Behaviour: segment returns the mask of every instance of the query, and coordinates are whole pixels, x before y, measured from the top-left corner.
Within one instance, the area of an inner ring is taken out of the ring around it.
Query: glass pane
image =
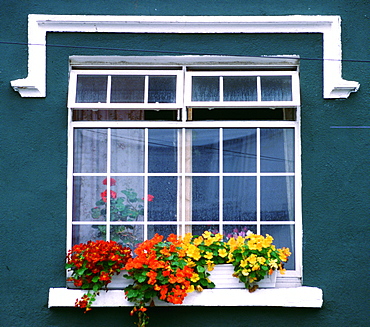
[[[261,138],[261,172],[294,172],[294,129],[261,129],[260,140]]]
[[[257,77],[233,76],[225,76],[223,79],[224,97],[224,101],[257,101]]]
[[[102,199],[104,195],[103,193],[106,188],[102,183],[103,177],[86,177],[75,176],[73,180],[73,213],[72,217],[73,221],[106,221],[106,206]]]
[[[168,239],[166,238],[171,234],[178,234],[177,227],[176,225],[148,225],[148,239],[151,239],[157,233],[164,236],[164,239]]]
[[[148,144],[149,146],[149,167],[148,169],[150,173],[156,173],[154,172],[162,173],[166,172],[171,173],[177,172],[177,142],[178,130],[174,129],[150,129],[149,132]]]
[[[186,232],[189,232],[193,234],[194,235],[198,236],[202,235],[205,231],[209,231],[214,234],[215,234],[219,233],[220,229],[218,224],[214,224],[216,225],[187,225],[186,228]]]
[[[219,221],[219,177],[192,177],[192,221]]]
[[[192,142],[192,172],[219,172],[219,129],[194,129],[190,131],[192,136],[192,140],[188,142]]]
[[[144,129],[112,129],[111,132],[112,142],[111,165],[111,169],[112,173],[140,173],[144,172]]]
[[[257,233],[257,229],[256,225],[225,225],[223,234],[224,236],[224,240],[227,240],[233,237],[234,238],[238,238],[239,236],[244,237],[245,237],[248,231],[255,233]]]
[[[256,177],[224,177],[223,194],[223,221],[251,221],[256,220]]]
[[[144,213],[144,203],[143,199],[144,195],[144,177],[117,177],[113,176],[111,182],[110,217],[111,221],[143,221]],[[103,206],[107,204],[100,202]]]
[[[261,234],[263,235],[267,234],[271,235],[274,239],[273,244],[278,248],[286,247],[290,249],[291,254],[288,261],[284,266],[285,269],[290,270],[295,270],[295,246],[294,244],[295,240],[294,225],[261,225]]]
[[[93,241],[100,240],[106,240],[105,235],[104,233],[101,233],[101,230],[104,230],[105,226],[103,225],[73,225],[72,228],[72,246],[77,244],[84,243],[85,243],[91,240]]]
[[[78,75],[77,78],[76,103],[105,103],[107,94],[107,76],[101,75]]]
[[[133,249],[137,246],[136,245],[144,241],[144,226],[134,225],[111,225],[110,230],[110,240],[116,241],[124,246],[127,246]]]
[[[292,85],[291,76],[261,76],[261,101],[292,101]]]
[[[256,172],[256,129],[224,129],[223,134],[223,165],[224,163],[223,172]]]
[[[144,94],[145,76],[133,76],[127,75],[125,76],[112,76],[111,84],[111,103],[144,103]]]
[[[220,101],[219,77],[207,76],[192,76],[192,96],[191,101]]]
[[[172,176],[168,177],[148,177],[148,221],[177,221],[177,177]]]
[[[271,177],[263,176],[261,178],[261,220],[266,221],[294,221],[294,176],[275,176]]]
[[[105,173],[107,170],[107,129],[74,129],[74,173]]]
[[[149,88],[148,103],[176,103],[176,76],[149,76]]]

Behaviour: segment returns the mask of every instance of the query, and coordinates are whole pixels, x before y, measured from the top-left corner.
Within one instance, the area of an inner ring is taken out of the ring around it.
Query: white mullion
[[[107,196],[106,223],[106,236],[107,240],[110,240],[110,226],[111,228],[110,221],[110,198],[111,200],[110,192],[111,188],[110,177],[111,157],[111,130],[109,127],[107,130]]]
[[[144,218],[143,216],[144,222],[144,240],[148,240],[148,224],[147,226],[148,218],[148,169],[149,157],[148,159],[149,153],[149,148],[148,144],[149,140],[149,129],[145,127],[144,132]]]
[[[107,98],[106,103],[108,103],[108,105],[111,101],[111,75],[108,75],[107,84],[107,89],[106,100]]]
[[[219,232],[222,236],[223,234],[224,227],[223,212],[223,187],[224,183],[223,178],[223,134],[223,128],[220,128],[219,131]]]
[[[223,76],[220,76],[219,79],[219,86],[220,90],[219,94],[220,98],[219,100],[222,104],[224,101],[224,93],[223,86],[224,82],[223,84],[224,81]]]
[[[186,221],[186,176],[185,172],[186,164],[186,130],[184,127],[181,131],[182,136],[181,143],[182,141],[181,158],[181,193],[182,194],[181,201],[181,234],[184,235],[185,233],[186,225],[185,227]]]
[[[73,179],[74,145],[74,139],[73,135],[75,130],[71,124],[72,120],[72,111],[70,108],[68,111],[69,124],[68,133],[68,164],[67,168],[68,172],[67,177],[67,191],[68,195],[67,198],[67,242],[66,240],[67,251],[72,248],[72,227],[73,219],[72,221],[73,209]]]
[[[259,76],[257,76],[257,102],[261,102],[262,101],[261,98],[262,100],[261,89],[261,77]]]
[[[144,91],[144,104],[147,104],[148,103],[149,91],[149,76],[147,75],[145,76]]]
[[[261,182],[260,161],[260,157],[261,153],[260,148],[260,128],[256,128],[256,144],[257,148],[256,150],[257,158],[256,168],[257,166],[256,186],[256,212],[257,230],[257,234],[260,234],[260,226],[261,212],[260,214],[261,206]]]

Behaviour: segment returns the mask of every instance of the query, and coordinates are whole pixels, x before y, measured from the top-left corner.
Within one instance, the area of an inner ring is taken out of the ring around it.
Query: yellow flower
[[[260,265],[259,264],[255,264],[252,268],[252,271],[255,271],[260,269]]]
[[[195,243],[193,244],[197,246],[200,245],[203,241],[203,237],[201,236],[197,237],[199,238],[194,239],[193,243]]]
[[[223,258],[227,256],[228,254],[227,250],[225,249],[218,249],[218,255]]]
[[[258,257],[257,260],[259,264],[264,264],[266,261],[267,260],[263,257]]]
[[[248,270],[247,269],[243,269],[241,272],[244,276],[248,276],[249,274]]]
[[[213,271],[215,265],[213,261],[211,260],[207,260],[206,262],[208,271]]]
[[[251,254],[247,259],[251,265],[255,265],[257,261],[257,256],[255,254]]]
[[[202,292],[203,290],[203,289],[199,284],[198,286],[197,284],[196,289],[198,292]]]
[[[215,240],[216,241],[220,241],[224,238],[223,237],[220,233],[218,233],[214,236]]]
[[[196,263],[189,258],[186,259],[187,263],[187,266],[192,267],[196,266]]]
[[[190,280],[195,283],[196,282],[200,279],[199,275],[197,273],[193,273],[192,278],[191,276]]]
[[[213,257],[213,253],[208,251],[207,251],[205,255],[204,254],[204,258],[208,259],[212,259]]]
[[[229,253],[228,255],[228,259],[227,263],[231,263],[231,262],[235,261],[234,257],[232,253]]]
[[[214,240],[213,238],[209,238],[204,240],[204,244],[207,246],[209,246],[213,244]]]
[[[241,260],[240,262],[240,266],[244,268],[245,267],[248,265],[248,260]]]
[[[195,290],[194,285],[190,285],[190,287],[185,291],[188,293],[190,293],[194,291]]]
[[[201,258],[200,251],[195,245],[191,244],[190,244],[186,252],[187,255],[197,261]]]
[[[212,233],[208,231],[206,231],[201,235],[205,238],[203,239],[209,239],[207,238],[211,237]]]

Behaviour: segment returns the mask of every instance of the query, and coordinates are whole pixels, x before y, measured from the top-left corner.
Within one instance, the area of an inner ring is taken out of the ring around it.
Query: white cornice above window
[[[334,16],[97,16],[75,15],[44,15],[30,14],[28,25],[28,45],[29,49],[28,68],[28,77],[10,82],[12,86],[23,97],[46,97],[46,33],[51,32],[72,32],[81,33],[85,32],[114,33],[198,33],[206,34],[223,33],[319,33],[323,33],[323,73],[324,83],[323,98],[330,99],[347,98],[351,92],[357,92],[360,83],[353,81],[347,81],[342,78],[342,56],[340,16]]]

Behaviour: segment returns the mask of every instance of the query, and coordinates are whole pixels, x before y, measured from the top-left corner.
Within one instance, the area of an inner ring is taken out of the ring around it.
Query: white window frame
[[[322,290],[317,288],[301,286],[302,268],[302,246],[301,193],[300,140],[300,106],[289,106],[296,108],[296,121],[243,121],[243,127],[248,128],[290,127],[295,129],[295,195],[296,199],[295,214],[295,231],[296,270],[290,271],[283,277],[278,277],[277,288],[271,289],[262,289],[250,294],[244,289],[218,289],[206,290],[200,294],[198,293],[191,294],[185,299],[184,306],[200,306],[204,305],[213,306],[270,306],[293,307],[313,307],[318,308],[322,306]],[[72,108],[69,109],[70,124],[69,131],[69,162],[73,163],[73,129],[81,127],[122,128],[178,128],[210,128],[214,127],[227,128],[240,127],[241,121],[186,121],[186,111],[188,106],[184,100],[182,121],[157,122],[153,121],[93,121],[89,122],[79,121],[72,122]],[[49,292],[49,307],[58,307],[73,306],[75,299],[83,294],[82,290],[59,288],[51,288]],[[111,290],[107,293],[103,292],[97,299],[93,306],[99,307],[132,306],[132,304],[125,299],[123,290]],[[73,173],[71,163],[68,169],[68,214],[67,249],[69,249],[72,241],[72,179]],[[209,64],[209,58],[177,58],[180,66],[185,63],[181,61],[197,63],[201,62]],[[86,57],[76,57],[71,60],[78,68],[90,66]],[[138,61],[147,61],[149,65],[159,65],[147,57],[137,58],[132,57],[132,67],[137,67]],[[290,66],[297,68],[297,59],[290,60]],[[156,306],[167,306],[172,305],[159,300]],[[111,64],[112,59],[100,58],[107,65]],[[189,98],[185,86],[184,95],[185,99]],[[163,63],[169,58],[162,58],[163,62],[158,67],[163,68]],[[228,65],[232,64],[234,58],[229,58]],[[297,90],[298,95],[293,97],[295,101],[299,95],[299,85]],[[271,62],[267,58],[264,63]],[[285,68],[288,61],[284,61]],[[98,59],[94,58],[95,65]],[[283,173],[284,176],[290,173]],[[214,62],[218,60],[213,58]],[[70,84],[75,87],[74,83]]]

